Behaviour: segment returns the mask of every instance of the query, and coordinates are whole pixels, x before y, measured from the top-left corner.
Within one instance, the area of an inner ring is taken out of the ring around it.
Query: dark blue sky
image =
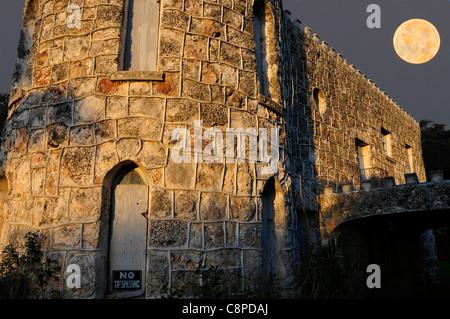
[[[325,41],[352,64],[375,83],[405,110],[417,120],[428,119],[438,123],[446,124],[450,129],[450,0],[284,0],[284,8],[292,12],[292,17],[301,20],[303,26],[308,26],[312,29],[312,33],[316,33]],[[393,37],[396,30],[403,22],[415,18],[419,18],[429,21],[437,28],[441,38],[440,52],[430,62],[420,65],[409,64],[400,59],[393,48]],[[381,29],[369,29],[365,23],[370,13],[366,13],[369,4],[378,4],[381,9]]]
[[[301,20],[303,26],[308,26],[318,35],[346,59],[375,83],[403,108],[417,120],[427,119],[450,126],[450,0],[444,0],[283,0],[284,9],[292,11],[292,18]],[[441,39],[441,48],[435,58],[429,62],[421,65],[408,64],[398,57],[393,47],[392,42],[395,31],[400,24],[412,18],[421,18],[433,23],[439,31]],[[8,92],[15,63],[23,9],[24,0],[7,0],[2,3],[0,15],[0,92]],[[369,29],[366,24],[367,17],[371,14],[366,11],[368,4],[378,4],[381,9],[381,29]]]

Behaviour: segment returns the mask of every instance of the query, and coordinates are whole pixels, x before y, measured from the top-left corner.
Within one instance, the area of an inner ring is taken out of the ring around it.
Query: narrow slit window
[[[407,165],[408,173],[413,173],[414,171],[413,151],[413,149],[411,146],[407,145],[406,145],[406,151],[407,161]]]
[[[318,88],[314,88],[313,91],[313,100],[315,105],[317,109],[321,115],[325,114],[327,110],[327,106],[325,96],[323,92]]]
[[[359,165],[360,171],[360,177],[361,181],[369,179],[371,176],[371,167],[369,155],[370,155],[370,146],[366,143],[358,139],[356,141],[357,160]]]
[[[157,71],[159,34],[160,14],[160,0],[128,0],[128,11],[125,46],[123,56],[123,71]]]
[[[267,52],[266,29],[266,18],[265,5],[264,1],[255,1],[253,8],[253,20],[255,27],[256,60],[256,64],[257,70],[260,86],[260,93],[270,98],[269,84],[269,80],[267,76],[268,65],[267,60]]]
[[[382,128],[381,131],[382,135],[382,139],[384,151],[385,155],[392,157],[392,134],[388,131]]]

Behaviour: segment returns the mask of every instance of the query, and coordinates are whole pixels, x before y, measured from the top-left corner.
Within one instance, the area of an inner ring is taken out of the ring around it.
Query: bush
[[[336,239],[332,238],[329,242],[328,246],[324,246],[319,252],[313,252],[311,248],[309,252],[302,262],[302,268],[297,278],[296,289],[296,297],[302,299],[332,299],[345,297],[344,286],[343,284],[344,278],[342,269],[344,264],[342,248]]]
[[[26,241],[25,246],[25,253],[20,255],[18,251],[10,244],[6,246],[2,253],[2,261],[0,264],[0,299],[15,299],[38,298],[42,298],[44,294],[44,287],[56,272],[57,269],[52,265],[56,262],[48,259],[41,263],[42,257],[41,247],[38,234],[32,233],[27,233],[24,237]]]

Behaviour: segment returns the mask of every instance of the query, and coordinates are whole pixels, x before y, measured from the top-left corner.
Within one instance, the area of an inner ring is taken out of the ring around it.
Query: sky
[[[425,119],[438,123],[447,125],[450,130],[450,0],[285,0],[282,7],[291,12],[292,19],[300,19],[303,27],[310,26],[311,34],[318,33],[321,41],[325,41],[346,59],[370,79],[407,112],[418,121]],[[397,55],[393,45],[393,39],[396,29],[404,22],[411,19],[423,19],[428,21],[436,27],[440,35],[441,41],[440,49],[432,60],[423,64],[411,64],[404,61]],[[373,11],[367,12],[367,7],[371,4],[377,4],[380,8],[381,28],[368,28],[366,21]]]
[[[317,33],[321,41],[325,41],[346,59],[370,79],[416,120],[428,119],[436,123],[445,124],[450,127],[450,0],[283,0],[283,8],[291,12],[292,19],[299,19],[304,27],[309,26],[312,30],[312,34]],[[404,22],[413,18],[423,19],[432,23],[438,30],[441,40],[440,50],[432,60],[423,64],[411,64],[404,61],[398,56],[393,47],[393,39],[396,29]],[[0,17],[0,92],[9,92],[17,54],[17,49],[21,26],[24,0],[2,0]],[[380,9],[380,28],[369,28],[366,21],[373,11],[367,12],[369,4],[377,4]]]

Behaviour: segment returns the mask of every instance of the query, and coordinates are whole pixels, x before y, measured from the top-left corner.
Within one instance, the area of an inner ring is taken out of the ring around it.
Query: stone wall
[[[406,157],[402,150],[406,143],[414,149],[415,169],[420,178],[424,177],[418,124],[368,81],[305,29],[282,12],[281,1],[256,1],[256,5],[264,6],[269,66],[267,70],[270,97],[261,94],[255,54],[253,1],[235,0],[161,0],[158,72],[120,72],[126,0],[27,0],[16,71],[13,80],[8,120],[1,145],[8,190],[0,221],[0,243],[19,243],[28,230],[42,233],[45,253],[59,261],[62,271],[56,284],[66,298],[104,297],[108,251],[108,235],[113,179],[125,164],[135,163],[147,171],[149,188],[149,207],[147,297],[161,296],[163,286],[185,287],[197,265],[218,265],[226,271],[232,291],[238,290],[243,276],[256,285],[263,280],[262,267],[264,263],[263,232],[272,229],[277,247],[271,279],[273,285],[286,291],[292,285],[295,269],[299,264],[303,222],[302,211],[319,212],[319,194],[323,185],[351,182],[358,188],[359,174],[355,146],[356,137],[370,144],[373,164],[401,181],[406,165]],[[279,131],[279,159],[272,174],[262,173],[269,165],[262,161],[250,162],[250,146],[246,144],[243,158],[239,158],[239,147],[223,144],[223,150],[231,150],[224,161],[197,160],[211,145],[209,140],[196,140],[197,132],[226,135],[227,128],[246,130],[271,150],[273,128]],[[80,265],[83,272],[81,289],[69,290],[65,287],[66,266],[74,263]],[[277,192],[272,203],[276,218],[270,221],[263,206],[266,182],[273,174]],[[185,137],[184,145],[191,145],[188,164],[173,161],[180,142],[172,138],[175,131]],[[381,126],[390,131],[394,138],[393,157],[389,159],[382,153]],[[69,28],[67,22],[69,3],[81,8],[81,28]],[[328,107],[319,111],[310,95],[317,86],[323,93]],[[316,243],[321,242],[319,225],[310,228]],[[269,130],[268,138],[258,135],[260,128]]]
[[[138,75],[157,79],[144,81],[122,80],[126,74],[118,73],[124,3],[120,1],[85,0],[69,2],[80,6],[82,15],[81,28],[68,28],[66,23],[68,0],[34,0],[26,3],[34,8],[33,15],[26,15],[24,19],[36,27],[23,30],[33,41],[24,60],[19,60],[12,91],[8,123],[5,136],[6,152],[5,170],[9,186],[8,198],[2,216],[1,243],[18,242],[29,229],[45,234],[44,247],[47,255],[57,259],[63,270],[71,263],[80,263],[84,275],[81,289],[70,291],[64,286],[64,278],[58,283],[65,297],[101,297],[104,287],[111,191],[107,188],[118,164],[128,162],[136,163],[148,172],[150,188],[148,256],[148,296],[159,296],[163,286],[183,287],[197,265],[222,265],[234,289],[238,288],[244,276],[256,284],[260,281],[262,224],[260,193],[268,176],[259,173],[266,163],[239,162],[235,154],[225,162],[175,163],[171,155],[177,142],[172,140],[173,130],[183,128],[195,135],[195,121],[202,121],[202,129],[214,127],[225,133],[226,128],[275,128],[281,120],[279,114],[258,103],[257,79],[254,50],[252,5],[250,1],[184,1],[162,0],[158,72]],[[284,232],[280,240],[286,247],[280,267],[291,268],[296,259],[293,243],[285,231],[286,225],[276,225]],[[279,6],[275,0],[270,6],[276,17]],[[24,73],[30,76],[31,84],[24,85]],[[286,270],[283,276],[291,278],[292,271]]]
[[[337,187],[350,182],[356,188],[360,188],[360,169],[357,161],[355,140],[359,139],[369,145],[372,174],[381,177],[393,176],[398,184],[404,183],[404,174],[409,173],[405,145],[412,147],[414,167],[412,171],[417,173],[420,181],[426,180],[422,155],[419,124],[369,79],[346,60],[325,42],[320,42],[318,34],[312,34],[310,28],[302,28],[299,20],[291,21],[289,13],[285,12],[283,39],[283,81],[284,102],[287,111],[286,118],[292,154],[291,162],[302,179],[303,198],[313,196],[314,203],[315,186],[317,181],[318,186],[331,184]],[[382,140],[382,128],[390,132],[392,136],[392,153],[389,157],[385,155]],[[320,110],[313,97],[313,92],[316,87],[324,94],[324,108]],[[315,207],[311,204],[306,206]]]

